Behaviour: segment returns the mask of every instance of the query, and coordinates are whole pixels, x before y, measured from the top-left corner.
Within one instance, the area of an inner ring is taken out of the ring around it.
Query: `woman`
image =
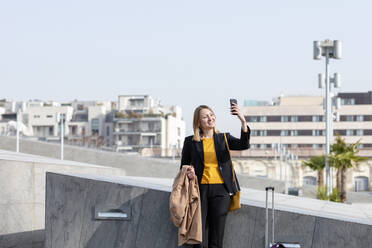
[[[192,180],[196,175],[198,180],[201,200],[203,235],[203,244],[195,247],[212,248],[219,248],[223,247],[223,240],[226,217],[229,209],[231,196],[239,190],[234,183],[232,171],[232,165],[229,153],[223,133],[219,133],[216,128],[216,118],[211,108],[205,105],[201,105],[195,109],[194,114],[193,123],[194,135],[185,138],[184,144],[182,152],[181,165],[192,165],[193,167],[187,171],[187,176]],[[232,150],[244,150],[249,148],[250,130],[237,104],[233,103],[230,109],[232,115],[236,115],[241,123],[241,137],[238,139],[226,133],[229,148]]]

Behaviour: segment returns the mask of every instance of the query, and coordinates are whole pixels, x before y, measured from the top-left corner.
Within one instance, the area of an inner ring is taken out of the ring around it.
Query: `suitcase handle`
[[[268,186],[270,187],[265,187],[266,193],[265,212],[266,212],[265,217],[265,248],[268,248],[269,246],[269,229],[268,225],[269,220],[268,205],[268,191],[271,190],[272,192],[272,219],[271,217],[272,223],[272,227],[271,232],[272,230],[271,237],[271,243],[274,243],[275,238],[274,235],[275,231],[274,224],[274,187],[272,186]]]

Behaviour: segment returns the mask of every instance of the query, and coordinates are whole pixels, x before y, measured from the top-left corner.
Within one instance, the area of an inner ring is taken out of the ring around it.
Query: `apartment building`
[[[25,126],[21,134],[51,141],[60,139],[60,123],[57,117],[61,113],[65,116],[64,131],[66,143],[85,146],[113,148],[118,151],[140,151],[144,148],[151,148],[150,153],[169,154],[168,150],[180,149],[185,135],[185,124],[182,118],[182,109],[178,106],[162,106],[159,100],[147,95],[122,95],[118,97],[118,102],[106,101],[76,101],[62,103],[50,101],[33,100],[20,104],[6,100],[0,101],[0,130],[3,135],[15,135],[17,114],[18,108],[21,112],[22,122]]]
[[[58,115],[64,114],[65,118],[64,127],[64,132],[67,136],[69,133],[68,125],[72,118],[73,112],[73,108],[69,106],[59,106],[51,105],[53,106],[45,105],[43,106],[38,106],[36,107],[32,106],[28,107],[27,111],[28,115],[28,126],[33,130],[33,136],[40,138],[51,139],[61,136],[60,135],[61,128],[59,122]]]
[[[72,118],[68,126],[69,129],[68,142],[72,144],[94,146],[112,146],[112,126],[109,131],[105,131],[109,123],[107,123],[107,117],[115,108],[115,104],[111,101],[78,101],[76,100],[70,103],[70,104],[74,110]]]
[[[320,96],[281,96],[274,100],[273,104],[269,105],[244,106],[242,109],[248,123],[252,129],[251,148],[256,150],[273,148],[273,144],[280,144],[299,155],[304,157],[318,155],[324,151],[325,145],[325,133],[324,110],[323,105],[324,97]],[[335,119],[333,125],[334,135],[340,135],[345,138],[347,143],[352,143],[360,141],[360,147],[363,154],[367,154],[368,150],[372,149],[372,100],[364,95],[370,95],[371,91],[367,93],[341,93],[337,96],[341,98],[341,107],[338,109],[333,108]],[[367,152],[363,152],[364,148]]]
[[[257,158],[274,164],[259,166],[259,163],[249,163],[249,159],[245,162],[250,171],[268,171],[273,170],[277,172],[275,178],[279,179],[277,170],[280,164],[289,168],[290,178],[297,178],[297,186],[309,184],[315,185],[318,177],[315,172],[301,165],[301,160],[325,153],[325,111],[323,107],[324,97],[320,96],[281,96],[274,99],[272,103],[260,101],[246,101],[242,110],[251,129],[251,149],[237,154],[243,157]],[[333,136],[340,135],[349,143],[360,142],[360,155],[372,158],[372,91],[369,92],[345,93],[338,93],[335,98],[340,98],[341,108],[333,108],[334,121],[333,126]],[[365,191],[372,188],[370,177],[372,170],[371,163],[367,162],[348,172],[347,186],[348,190]],[[279,157],[286,157],[288,151],[299,159],[289,159],[279,163]],[[279,152],[277,148],[279,144],[286,149],[285,153]]]
[[[9,99],[0,99],[0,135],[4,135],[9,136],[16,134],[17,124],[17,116],[18,116],[20,123],[19,122],[20,132],[23,135],[32,135],[32,130],[28,128],[27,124],[28,122],[28,115],[24,113],[27,108],[26,102],[19,102],[13,101]]]
[[[118,111],[115,116],[113,122],[113,126],[114,146],[117,151],[140,151],[145,148],[151,148],[154,153],[161,153],[158,155],[167,155],[169,149],[181,148],[183,140],[185,136],[185,123],[182,118],[182,109],[178,106],[171,106],[167,107],[161,106],[159,100],[147,95],[120,95],[118,98]]]

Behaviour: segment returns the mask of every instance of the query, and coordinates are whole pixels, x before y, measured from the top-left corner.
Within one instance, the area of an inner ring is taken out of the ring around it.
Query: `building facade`
[[[280,144],[300,157],[307,157],[317,155],[324,153],[325,145],[325,126],[323,102],[324,98],[320,96],[282,96],[275,100],[273,105],[267,106],[246,106],[242,108],[244,114],[248,123],[252,130],[251,137],[251,148],[260,154],[260,150],[272,150],[275,144]],[[341,103],[341,107],[333,110],[335,118],[333,125],[334,135],[341,135],[349,143],[360,142],[361,155],[372,157],[372,102],[364,100],[361,104],[360,99],[365,99],[365,93],[340,93]]]
[[[269,106],[266,102],[252,101],[247,101],[248,105],[252,104],[254,106],[245,106],[241,108],[251,129],[251,149],[240,153],[235,153],[236,156],[267,161],[263,163],[250,163],[250,160],[242,160],[241,164],[247,163],[245,168],[249,168],[251,175],[266,176],[281,180],[291,179],[295,181],[294,186],[313,185],[317,183],[317,173],[302,165],[301,160],[315,156],[325,154],[325,111],[323,107],[324,97],[320,96],[279,96]],[[345,139],[346,143],[354,143],[359,142],[360,156],[372,157],[372,91],[363,93],[340,93],[336,96],[340,99],[341,106],[333,109],[334,120],[333,125],[333,138],[338,135]],[[371,189],[372,163],[367,161],[363,163],[358,167],[348,171],[347,188],[351,191],[365,191]]]
[[[30,107],[27,109],[28,117],[28,126],[33,130],[33,136],[40,138],[45,138],[46,140],[59,138],[61,130],[60,120],[58,116],[62,113],[65,117],[64,126],[64,131],[65,135],[69,135],[69,131],[68,126],[72,118],[73,112],[73,108],[69,106],[44,106],[40,107]]]
[[[185,123],[182,118],[182,111],[180,107],[176,106],[164,106],[160,105],[160,101],[147,95],[121,95],[118,99],[118,110],[115,115],[113,122],[114,147],[116,151],[137,151],[144,152],[150,155],[170,156],[171,152],[182,147],[182,143],[185,136]]]

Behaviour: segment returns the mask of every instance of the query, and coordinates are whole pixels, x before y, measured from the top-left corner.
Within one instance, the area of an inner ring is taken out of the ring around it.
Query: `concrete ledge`
[[[70,161],[63,161],[27,154],[7,152],[0,150],[0,247],[24,248],[29,247],[43,247],[44,240],[45,208],[45,172],[70,173],[78,172],[89,174],[112,175],[125,175],[125,171],[120,169],[93,165]],[[40,230],[44,232],[40,236]]]
[[[92,176],[71,174],[66,175],[47,173],[46,206],[46,247],[109,247],[160,247],[177,247],[177,230],[170,221],[168,203],[171,180],[143,178]],[[360,216],[353,216],[358,222],[347,220],[341,216],[353,207],[338,203],[338,209],[333,206],[332,213],[339,211],[339,218],[321,209],[314,208],[320,201],[308,199],[301,205],[302,198],[287,196],[280,197],[278,193],[276,197],[278,201],[276,215],[276,239],[279,241],[296,242],[300,243],[302,248],[310,247],[314,248],[353,247],[369,247],[372,242],[372,225],[366,224],[361,224]],[[264,191],[258,191],[243,189],[243,208],[229,214],[225,233],[225,247],[242,248],[252,248],[263,247],[264,241],[264,231],[265,211],[263,207]],[[131,209],[131,221],[106,220],[94,220],[94,207],[103,204]]]

